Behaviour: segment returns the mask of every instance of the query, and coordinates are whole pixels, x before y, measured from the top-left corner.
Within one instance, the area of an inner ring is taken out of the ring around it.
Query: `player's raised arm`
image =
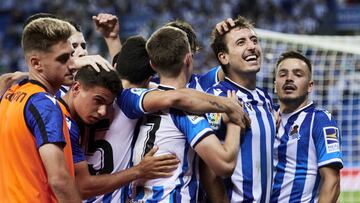
[[[93,16],[92,18],[97,30],[103,37],[104,38],[108,48],[112,61],[114,57],[120,50],[121,50],[122,46],[119,35],[119,23],[118,18],[114,15],[106,13],[100,13],[96,16]]]

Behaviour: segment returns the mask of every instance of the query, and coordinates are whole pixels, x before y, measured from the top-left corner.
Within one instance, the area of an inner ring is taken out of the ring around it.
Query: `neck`
[[[55,86],[50,83],[43,77],[41,76],[43,75],[37,74],[32,73],[34,72],[29,71],[29,79],[31,80],[35,80],[39,82],[44,85],[47,89],[48,93],[53,94],[51,95],[55,95],[56,91],[58,91],[61,85],[57,86]]]
[[[254,90],[256,87],[256,73],[237,73],[229,71],[229,72],[227,75],[227,77],[231,79],[233,81],[239,85],[244,87],[250,90]]]
[[[189,79],[184,72],[181,72],[178,76],[174,77],[168,77],[161,75],[160,76],[160,84],[171,86],[176,88],[176,89],[180,88],[184,88],[188,82]]]
[[[130,82],[131,81],[129,81],[125,79],[121,79],[121,82],[124,89],[131,88],[140,88],[145,86],[135,84]]]
[[[302,100],[300,100],[284,101],[280,100],[280,112],[283,113],[287,114],[292,113],[304,107],[309,104],[309,100],[306,98]]]
[[[77,116],[75,112],[75,109],[73,107],[72,100],[70,96],[70,91],[72,90],[69,90],[62,98],[65,103],[66,103],[70,110],[70,113],[71,117],[75,119],[76,117],[77,119]]]

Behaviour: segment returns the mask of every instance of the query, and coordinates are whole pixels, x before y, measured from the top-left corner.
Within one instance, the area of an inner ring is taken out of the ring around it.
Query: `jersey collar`
[[[168,91],[169,90],[173,90],[177,89],[174,87],[162,84],[159,84],[157,88],[160,90]]]

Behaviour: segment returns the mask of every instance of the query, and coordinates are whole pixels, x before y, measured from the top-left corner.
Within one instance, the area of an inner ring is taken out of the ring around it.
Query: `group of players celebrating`
[[[343,165],[340,147],[340,133],[336,123],[329,112],[315,108],[309,97],[313,87],[311,62],[301,53],[291,50],[281,54],[276,65],[274,85],[279,99],[279,107],[275,106],[267,92],[256,86],[256,76],[260,69],[263,54],[253,26],[248,20],[240,16],[234,20],[230,18],[216,24],[211,35],[211,45],[219,64],[207,73],[198,75],[193,74],[193,57],[199,49],[194,31],[190,24],[179,20],[170,22],[158,29],[146,40],[140,36],[129,37],[122,45],[119,36],[119,24],[116,16],[102,13],[92,17],[96,28],[103,36],[108,46],[113,65],[98,55],[88,55],[85,40],[79,26],[68,20],[46,13],[32,15],[25,23],[22,36],[22,45],[29,73],[18,72],[1,75],[0,128],[0,201],[5,202],[229,202],[336,202],[340,192],[340,177],[339,172]]]

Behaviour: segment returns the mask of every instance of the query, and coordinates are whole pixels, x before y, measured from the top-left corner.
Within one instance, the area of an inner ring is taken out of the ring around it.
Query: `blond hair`
[[[69,23],[65,21],[57,19],[45,17],[46,18],[41,18],[34,20],[24,27],[22,38],[22,47],[24,51],[25,55],[32,51],[40,51],[45,52],[50,51],[50,48],[55,44],[62,41],[67,41],[70,36],[76,31],[74,27]]]

